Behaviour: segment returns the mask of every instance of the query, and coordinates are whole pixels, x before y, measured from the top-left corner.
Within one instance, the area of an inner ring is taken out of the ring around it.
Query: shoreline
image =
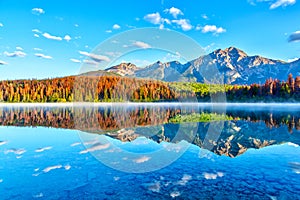
[[[233,102],[225,103],[227,102],[221,103],[198,102],[111,102],[113,103],[105,102],[95,102],[97,103],[89,102],[70,102],[62,103],[58,102],[60,103],[0,103],[0,108],[3,107],[97,107],[120,106],[193,106],[206,107],[210,106],[223,107],[246,107],[244,106],[261,107],[300,107],[300,102],[294,103],[289,102],[283,103],[266,103],[262,102],[252,103],[238,103],[240,102],[232,103]]]

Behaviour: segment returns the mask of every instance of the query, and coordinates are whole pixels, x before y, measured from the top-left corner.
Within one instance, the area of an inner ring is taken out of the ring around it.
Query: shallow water
[[[36,107],[30,106],[1,106],[0,111],[0,187],[1,199],[111,199],[146,199],[153,198],[166,199],[170,198],[189,199],[238,199],[242,198],[251,199],[296,199],[300,198],[300,107],[296,105],[285,106],[267,105],[241,107],[237,106],[217,107],[206,104],[197,106],[167,105],[147,105],[79,107],[45,106]],[[231,115],[233,120],[206,122],[169,123],[169,119],[177,115],[189,115],[193,113],[212,113]]]

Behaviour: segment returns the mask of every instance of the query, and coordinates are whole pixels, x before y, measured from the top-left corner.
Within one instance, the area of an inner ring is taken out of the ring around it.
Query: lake
[[[136,104],[132,103],[116,104],[0,104],[0,199],[154,199],[300,199],[300,104],[198,104],[178,103]]]

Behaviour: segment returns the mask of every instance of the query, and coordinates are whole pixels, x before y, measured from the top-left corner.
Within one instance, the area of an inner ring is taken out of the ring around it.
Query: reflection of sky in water
[[[277,196],[295,198],[300,196],[300,150],[299,146],[289,143],[271,146],[257,150],[250,149],[245,153],[235,158],[231,158],[224,156],[219,156],[193,145],[189,147],[187,152],[171,165],[157,171],[139,174],[125,173],[110,168],[102,164],[90,154],[88,150],[107,155],[117,155],[119,148],[132,152],[136,148],[137,157],[135,159],[125,158],[118,160],[121,164],[130,166],[131,164],[142,166],[153,159],[146,152],[151,152],[161,149],[166,143],[158,144],[145,138],[140,138],[132,143],[128,142],[124,143],[118,140],[101,136],[100,141],[92,141],[97,136],[89,134],[90,139],[83,142],[91,141],[87,149],[81,143],[80,137],[76,131],[50,128],[28,128],[0,127],[0,192],[3,199],[46,198],[56,199],[60,197],[71,198],[96,197],[101,199],[106,198],[124,199],[133,198],[154,198],[158,195],[162,198],[178,197],[195,199],[195,198],[211,196],[226,198],[241,197],[237,195],[248,195],[248,197],[271,198]],[[184,144],[172,144],[171,152],[176,152],[177,147]]]

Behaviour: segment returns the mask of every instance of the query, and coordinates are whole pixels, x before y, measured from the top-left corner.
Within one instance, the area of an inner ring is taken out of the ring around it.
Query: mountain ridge
[[[240,49],[232,46],[225,49],[218,49],[208,54],[202,56],[183,64],[178,61],[163,62],[159,61],[144,67],[139,67],[132,63],[122,63],[118,65],[112,66],[103,71],[112,72],[121,76],[144,78],[148,78],[171,82],[181,81],[192,82],[206,82],[213,79],[218,80],[222,79],[219,83],[232,84],[241,84],[264,83],[268,78],[278,79],[281,81],[285,81],[289,73],[293,74],[294,77],[300,75],[300,58],[292,62],[287,62],[280,60],[272,59],[257,55],[249,55]]]

